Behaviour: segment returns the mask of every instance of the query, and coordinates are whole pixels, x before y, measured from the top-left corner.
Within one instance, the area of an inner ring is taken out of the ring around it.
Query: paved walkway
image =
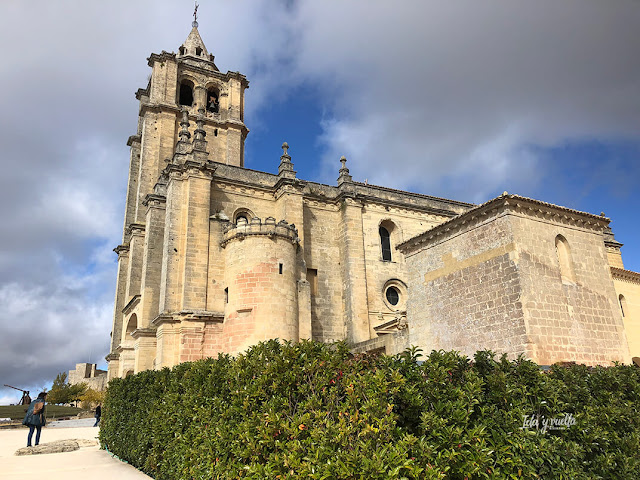
[[[28,432],[26,428],[0,429],[0,479],[15,480],[41,480],[45,478],[49,480],[111,480],[115,478],[119,480],[142,480],[151,478],[135,469],[135,468],[116,459],[98,447],[86,447],[76,451],[63,453],[20,456],[13,456],[16,450],[25,446]],[[73,420],[53,422],[42,430],[40,444],[57,440],[72,439],[83,439],[96,440],[99,429],[86,425],[88,421],[93,426],[94,419]]]

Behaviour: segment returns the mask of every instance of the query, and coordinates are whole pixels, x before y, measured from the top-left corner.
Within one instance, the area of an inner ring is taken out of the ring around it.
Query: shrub
[[[225,355],[157,371],[147,371],[110,382],[104,407],[100,439],[102,446],[159,480],[170,479],[251,478],[308,479],[423,479],[538,478],[571,479],[604,478],[640,478],[640,461],[637,455],[640,444],[640,368],[618,365],[611,367],[555,366],[545,374],[530,360],[498,358],[490,352],[477,352],[473,362],[454,352],[434,351],[422,364],[415,349],[396,356],[351,355],[346,344],[327,345],[313,342],[289,343],[270,341],[257,345],[236,358]],[[539,415],[541,419],[557,418],[570,413],[577,423],[562,430],[522,429],[524,416]]]

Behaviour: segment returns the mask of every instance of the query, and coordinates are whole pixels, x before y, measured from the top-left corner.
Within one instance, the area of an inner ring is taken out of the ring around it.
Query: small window
[[[218,129],[214,129],[214,137],[217,137],[218,135]]]
[[[575,283],[575,275],[571,258],[571,254],[568,242],[562,235],[557,235],[555,240],[556,252],[558,258],[561,276],[563,282],[571,283]]]
[[[202,48],[200,47],[196,47],[196,54],[197,56],[201,56],[202,52]]]
[[[193,85],[189,80],[184,80],[180,85],[179,100],[179,104],[183,106],[193,106]]]
[[[225,304],[228,304],[229,299],[228,296],[229,290],[228,292],[228,287],[224,289],[224,298]]]
[[[212,87],[207,90],[207,111],[211,113],[219,113],[219,93],[217,89]]]
[[[283,264],[281,263],[279,263],[279,274],[282,275],[283,273]]]
[[[318,293],[318,273],[317,269],[313,269],[309,268],[307,270],[307,281],[309,282],[310,286],[310,294],[315,297]]]
[[[249,222],[256,216],[253,212],[246,208],[239,208],[234,212],[233,217],[233,222],[237,225],[241,223],[244,225],[251,223]]]
[[[179,53],[180,55],[184,55],[185,53],[185,48],[186,47],[183,46],[179,47]]]
[[[622,316],[623,318],[626,316],[627,312],[627,305],[625,297],[621,294],[619,296],[619,303],[621,311]]]
[[[381,245],[382,253],[382,261],[391,261],[392,257],[391,256],[390,233],[385,227],[381,226],[379,228],[379,233]]]
[[[400,294],[399,290],[395,287],[394,286],[390,286],[386,291],[385,295],[387,300],[389,304],[394,306],[398,305],[400,298]]]

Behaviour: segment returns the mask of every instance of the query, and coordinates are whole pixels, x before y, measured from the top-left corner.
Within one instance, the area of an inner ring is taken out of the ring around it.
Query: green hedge
[[[228,356],[177,365],[173,370],[149,371],[110,382],[99,436],[103,447],[159,480],[248,478],[261,479],[478,479],[482,478],[565,479],[640,479],[640,368],[617,365],[612,367],[554,366],[545,374],[531,361],[498,359],[490,352],[478,352],[472,362],[454,352],[434,352],[422,363],[417,362],[418,351],[409,351],[394,357],[350,354],[346,344],[327,345],[311,342],[292,344],[270,341],[254,347],[236,359]],[[523,428],[523,416],[539,415],[549,420],[567,414],[573,415],[576,423],[560,431]]]

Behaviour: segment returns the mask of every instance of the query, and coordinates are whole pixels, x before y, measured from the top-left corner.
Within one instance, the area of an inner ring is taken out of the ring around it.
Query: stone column
[[[186,218],[181,221],[186,227],[184,245],[184,271],[182,277],[182,310],[206,310],[208,264],[209,228],[211,182],[212,176],[210,172],[195,167],[187,169],[184,193],[185,209],[184,214]]]
[[[158,315],[159,311],[160,283],[162,270],[164,229],[165,221],[165,208],[166,198],[158,195],[149,195],[145,201],[147,206],[146,225],[146,235],[144,247],[142,270],[141,293],[140,324],[143,328],[147,328],[151,325],[151,321]]]
[[[159,313],[165,313],[177,311],[181,303],[179,296],[182,290],[180,270],[183,256],[182,252],[184,241],[181,227],[183,203],[184,182],[180,171],[175,169],[169,172],[167,188],[165,218],[165,229],[163,241],[163,255],[159,303]]]
[[[362,213],[363,204],[352,198],[345,198],[343,202],[341,220],[340,246],[342,259],[341,268],[344,296],[344,307],[347,335],[347,341],[354,343],[369,340],[370,334],[367,299],[367,293]]]
[[[128,265],[126,295],[125,303],[129,301],[133,296],[140,294],[142,271],[142,266],[144,258],[145,228],[143,224],[133,224],[129,226],[130,236],[129,246],[130,254]]]
[[[123,324],[123,317],[122,310],[126,303],[127,276],[129,259],[129,246],[120,245],[114,249],[118,256],[118,261],[117,280],[115,296],[113,322],[111,336],[111,345],[110,352],[114,352],[119,345],[122,334]]]

